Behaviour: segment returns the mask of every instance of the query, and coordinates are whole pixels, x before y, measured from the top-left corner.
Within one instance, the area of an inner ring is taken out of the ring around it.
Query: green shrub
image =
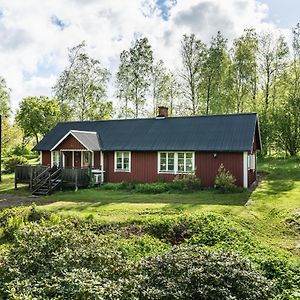
[[[101,188],[105,190],[122,190],[131,191],[135,189],[137,184],[139,183],[135,182],[122,182],[120,183],[108,183],[104,184]]]
[[[154,257],[150,257],[141,261],[139,274],[139,285],[135,290],[136,299],[203,299],[201,300],[212,299],[255,299],[259,300],[268,299],[272,296],[272,283],[262,276],[248,260],[243,259],[235,254],[229,253],[224,251],[215,253],[204,250],[198,247],[189,247],[187,248],[176,248],[166,254]]]
[[[59,226],[43,226],[36,223],[23,228],[19,233],[13,247],[2,252],[0,256],[0,299],[116,299],[121,292],[123,285],[118,280],[126,279],[131,268],[130,262],[124,260],[119,252],[107,246],[107,241],[87,231],[76,230],[72,224],[66,223]]]
[[[165,183],[158,182],[154,183],[145,183],[136,185],[135,191],[139,193],[150,194],[157,194],[166,192],[170,190],[170,187],[168,183]]]
[[[125,257],[133,259],[140,259],[144,257],[156,255],[163,253],[170,249],[170,246],[156,238],[150,235],[146,234],[142,236],[135,236],[133,235],[125,239],[117,239],[116,247]]]
[[[159,218],[155,218],[147,220],[145,226],[148,232],[157,237],[174,245],[177,245],[186,242],[192,244],[207,246],[212,246],[221,242],[226,243],[234,244],[238,241],[247,241],[249,238],[245,231],[236,227],[233,223],[228,222],[223,216],[212,213],[202,213],[204,214],[173,216],[167,216]]]
[[[199,178],[195,175],[191,174],[181,174],[176,176],[171,184],[172,189],[182,191],[190,191],[199,190],[201,187],[201,182]]]
[[[30,147],[29,145],[28,147],[28,145],[24,147],[23,145],[18,145],[13,149],[12,153],[13,155],[20,156],[30,155],[32,153]]]
[[[223,193],[226,193],[233,192],[237,191],[237,187],[235,184],[236,180],[234,176],[227,170],[225,168],[223,164],[221,164],[218,170],[218,172],[215,179],[215,187],[220,191]]]
[[[25,157],[21,156],[12,155],[9,159],[8,159],[4,161],[3,165],[6,173],[14,173],[15,171],[16,166],[20,164],[25,164],[27,163],[27,159]]]

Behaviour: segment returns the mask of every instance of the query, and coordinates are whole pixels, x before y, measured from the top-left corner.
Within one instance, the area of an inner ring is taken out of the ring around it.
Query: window
[[[174,153],[168,152],[164,153],[160,153],[160,171],[165,172],[174,172],[175,168],[174,161]]]
[[[131,152],[127,151],[119,151],[115,152],[115,171],[128,172],[132,171],[131,170],[130,166],[131,164]]]
[[[256,161],[255,154],[252,154],[248,155],[248,170],[255,170]]]
[[[59,166],[60,164],[60,158],[59,151],[53,151],[51,152],[52,156],[52,166]]]
[[[162,173],[187,173],[194,172],[195,168],[194,167],[194,153],[192,152],[159,152],[159,172]]]
[[[91,153],[87,151],[84,151],[82,155],[83,155],[83,160],[82,165],[85,167],[87,167],[91,165]]]

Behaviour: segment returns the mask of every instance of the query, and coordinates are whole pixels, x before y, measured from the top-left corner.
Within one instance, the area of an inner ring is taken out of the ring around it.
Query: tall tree
[[[58,104],[57,100],[48,98],[49,97],[40,96],[42,97],[27,97],[22,100],[19,105],[16,116],[16,122],[24,132],[24,137],[35,138],[37,144],[41,135],[42,137],[51,130],[55,126],[58,121],[60,114],[59,104]]]
[[[214,113],[218,113],[222,112],[222,105],[223,107],[222,98],[223,86],[225,79],[226,70],[228,65],[228,56],[226,46],[227,41],[222,35],[220,30],[214,38],[213,36],[210,46],[207,50],[203,65],[201,77],[201,82],[199,88],[201,94],[204,100],[204,113],[207,114]]]
[[[256,59],[257,55],[258,45],[257,35],[253,29],[249,29],[244,31],[243,35],[234,41],[232,62],[231,71],[232,97],[233,96],[235,108],[235,112],[239,113],[245,111],[247,102],[249,107],[249,99],[255,99],[256,92],[257,78],[257,63]]]
[[[0,77],[0,115],[4,116],[5,117],[9,117],[11,112],[10,107],[10,89],[7,87],[6,82],[4,78]]]
[[[117,76],[117,80],[118,94],[121,100],[121,111],[125,112],[125,117],[127,117],[130,111],[129,107],[132,106],[133,116],[136,118],[143,114],[144,107],[146,102],[146,98],[151,82],[151,74],[153,66],[153,53],[151,47],[147,38],[141,38],[136,40],[134,45],[127,51],[123,51],[120,58],[121,62]]]
[[[191,112],[194,116],[199,110],[200,104],[200,100],[199,96],[198,89],[200,82],[202,69],[206,53],[206,45],[196,38],[194,34],[190,35],[184,35],[181,44],[181,50],[182,66],[181,77],[183,82],[182,87],[182,91],[184,96],[190,104],[188,108]]]
[[[270,153],[270,152],[274,146],[274,119],[272,116],[273,112],[279,104],[281,97],[282,96],[277,94],[280,89],[279,85],[283,83],[283,81],[279,79],[285,74],[286,74],[289,56],[289,50],[287,44],[282,36],[276,38],[270,33],[265,33],[259,37],[259,53],[258,57],[260,85],[262,99],[260,105],[259,111],[260,113],[261,125],[262,141],[264,145],[264,154]]]
[[[278,86],[285,90],[280,95],[280,105],[277,104],[274,108],[272,116],[274,120],[274,127],[273,125],[274,136],[277,143],[277,147],[288,152],[291,156],[295,156],[300,150],[300,24],[298,23],[294,29],[293,27],[293,42],[292,46],[293,52],[293,58],[284,77],[280,78],[285,83]]]
[[[130,101],[131,91],[130,93],[131,85],[131,80],[132,82],[131,75],[132,77],[130,66],[130,61],[129,52],[127,51],[123,51],[120,56],[120,60],[119,69],[116,76],[117,80],[116,79],[117,91],[117,97],[119,98],[121,110],[120,115],[126,119],[133,116],[133,111],[130,106]]]
[[[109,78],[109,71],[101,65],[100,61],[89,57],[87,53],[85,44],[84,42],[69,50],[69,65],[61,74],[56,84],[53,88],[60,105],[64,120],[69,119],[89,120],[101,118],[109,118],[112,113],[111,108],[113,104],[105,102],[106,94],[106,88]],[[71,110],[72,115],[69,114]]]

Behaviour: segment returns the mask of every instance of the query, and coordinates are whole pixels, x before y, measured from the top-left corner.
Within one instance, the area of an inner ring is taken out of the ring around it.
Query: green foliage
[[[29,145],[25,146],[21,145],[18,145],[13,149],[12,154],[18,156],[23,156],[32,154],[31,150]]]
[[[123,256],[135,260],[140,259],[144,257],[157,255],[165,252],[170,249],[170,246],[156,238],[148,234],[140,236],[131,235],[126,239],[122,239],[118,238],[116,245],[117,250],[121,252]]]
[[[193,191],[201,189],[201,181],[196,175],[190,174],[184,174],[180,175],[177,175],[174,179],[171,185],[172,189],[185,192],[189,191]]]
[[[271,292],[271,285],[253,266],[250,262],[228,252],[213,252],[204,250],[199,247],[192,247],[176,248],[166,253],[169,247],[158,240],[148,235],[137,237],[129,236],[126,241],[110,235],[98,236],[80,226],[66,221],[59,225],[41,224],[33,223],[22,227],[18,232],[12,248],[2,250],[0,258],[0,297],[7,299],[67,299],[175,299],[193,299],[201,297],[201,299],[233,298],[252,299],[265,299]]]
[[[162,183],[159,182],[155,183],[148,183],[138,184],[135,189],[136,192],[147,194],[157,194],[166,192],[170,190],[170,185],[167,183]]]
[[[120,61],[121,61],[117,75],[118,96],[121,101],[121,113],[127,118],[132,116],[136,118],[143,113],[146,100],[146,96],[149,89],[153,65],[153,53],[151,47],[147,38],[141,38],[136,40],[134,45],[127,51],[123,51],[120,56]]]
[[[233,224],[228,222],[225,218],[219,215],[210,213],[211,214],[184,215],[180,216],[155,218],[146,221],[145,228],[153,235],[173,245],[180,244],[184,242],[187,242],[191,244],[199,244],[212,246],[221,242],[225,243],[229,242],[233,244],[238,241],[244,241],[249,238],[242,230],[238,230]]]
[[[272,286],[271,282],[261,275],[249,261],[241,259],[239,256],[226,252],[215,253],[206,251],[198,247],[191,247],[187,248],[176,248],[169,252],[163,255],[155,257],[151,257],[143,261],[140,266],[142,275],[139,284],[139,289],[142,293],[138,299],[217,299],[268,299],[272,294]]]
[[[26,158],[22,156],[12,155],[9,159],[5,160],[3,164],[6,173],[14,173],[15,171],[16,166],[20,164],[25,164],[27,163],[27,159]]]
[[[60,109],[57,100],[48,98],[49,97],[40,96],[42,97],[27,97],[21,100],[18,111],[17,110],[16,120],[17,124],[22,128],[24,132],[24,136],[28,138],[34,138],[38,144],[40,134],[43,136],[47,133],[55,126],[58,120],[60,113]]]
[[[24,227],[20,232],[12,248],[1,255],[0,282],[0,293],[2,299],[16,298],[23,299],[104,299],[116,299],[123,287],[122,281],[126,278],[131,266],[129,262],[125,261],[118,252],[105,246],[105,241],[86,231],[82,232],[74,230],[73,225],[67,223],[62,226],[43,226],[36,224]]]
[[[237,187],[235,184],[236,180],[234,176],[227,170],[225,168],[223,164],[221,164],[218,170],[218,172],[215,179],[215,187],[220,191],[223,193],[226,193],[233,192],[237,191]]]
[[[105,101],[106,97],[106,87],[110,74],[108,70],[101,65],[100,61],[92,58],[88,55],[85,42],[83,42],[69,50],[69,65],[60,75],[53,89],[57,98],[61,112],[60,118],[63,120],[90,120],[107,119],[111,118],[112,112],[112,103]]]
[[[11,112],[10,105],[10,90],[7,86],[6,82],[4,78],[0,77],[0,115],[2,115],[4,117],[9,117]]]

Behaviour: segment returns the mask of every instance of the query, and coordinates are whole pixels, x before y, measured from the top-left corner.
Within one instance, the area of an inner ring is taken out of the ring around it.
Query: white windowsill
[[[131,173],[131,171],[129,170],[116,170],[115,168],[114,172],[119,173]]]

